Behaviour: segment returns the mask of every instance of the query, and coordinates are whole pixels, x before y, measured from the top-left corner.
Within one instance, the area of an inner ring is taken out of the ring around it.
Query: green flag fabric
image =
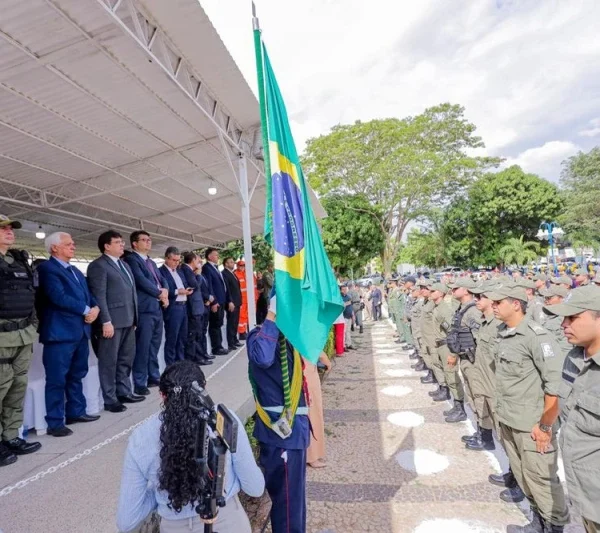
[[[265,237],[274,249],[275,287],[277,298],[276,322],[278,327],[300,354],[310,361],[316,364],[333,323],[343,310],[343,304],[332,268],[324,248],[320,232],[311,205],[306,182],[293,139],[284,102],[265,47],[260,38],[260,31],[255,29],[255,38],[260,101],[263,126],[263,145],[265,149],[265,172],[267,183],[267,190],[265,222]]]

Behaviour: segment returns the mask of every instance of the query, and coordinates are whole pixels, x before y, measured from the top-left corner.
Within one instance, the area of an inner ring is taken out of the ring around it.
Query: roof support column
[[[256,302],[254,296],[254,271],[252,247],[252,241],[250,215],[250,198],[248,184],[248,179],[246,155],[242,152],[239,156],[239,185],[242,202],[242,212],[241,210],[245,261],[246,265],[245,271],[246,275],[247,298],[248,310],[248,326],[250,331],[256,325]]]

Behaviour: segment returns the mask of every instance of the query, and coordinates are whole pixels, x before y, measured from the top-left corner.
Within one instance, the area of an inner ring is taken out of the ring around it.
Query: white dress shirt
[[[178,294],[178,289],[184,289],[185,287],[181,278],[179,274],[176,269],[172,269],[167,266],[167,268],[175,282],[176,286],[176,289],[174,293],[177,297],[176,296],[176,301],[183,302],[187,301],[187,296],[185,295]]]

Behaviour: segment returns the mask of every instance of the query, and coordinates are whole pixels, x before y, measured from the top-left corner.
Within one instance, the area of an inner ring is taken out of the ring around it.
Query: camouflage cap
[[[544,281],[544,282],[548,280],[548,276],[544,273],[542,272],[538,272],[533,278],[534,281]]]
[[[565,284],[572,285],[572,280],[569,276],[565,275],[562,275],[558,277],[551,277],[550,279],[550,283],[555,284]]]
[[[419,287],[423,287],[430,288],[433,283],[430,279],[424,278],[422,278],[418,280],[417,284]]]
[[[449,284],[448,287],[451,289],[460,288],[464,288],[471,289],[475,287],[476,287],[476,283],[469,277],[459,277],[461,278],[457,278],[454,282]]]
[[[15,220],[15,221],[8,219],[10,218],[5,215],[1,215],[0,213],[0,227],[5,227],[10,225],[13,229],[19,229],[23,228],[21,222]]]
[[[552,314],[560,316],[571,316],[579,314],[587,310],[600,311],[600,288],[596,286],[592,286],[588,285],[574,289],[565,297],[562,303],[548,306],[544,306],[544,310]]]
[[[538,291],[540,295],[546,298],[554,296],[566,297],[569,294],[570,290],[564,287],[559,285],[555,285],[551,284],[548,288],[542,288]]]
[[[497,280],[486,280],[481,284],[467,290],[473,294],[481,294],[492,291],[500,282]]]
[[[499,283],[489,291],[484,292],[486,298],[496,301],[500,301],[507,298],[512,298],[527,302],[528,298],[524,288],[512,283]]]

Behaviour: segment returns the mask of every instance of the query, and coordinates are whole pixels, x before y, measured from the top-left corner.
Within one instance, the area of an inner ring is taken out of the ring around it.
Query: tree
[[[524,237],[523,234],[520,238],[509,238],[505,245],[500,248],[498,252],[498,256],[505,264],[510,265],[515,264],[519,266],[523,265],[536,259],[540,252],[540,245],[536,242],[530,241],[524,242]]]
[[[436,206],[444,205],[468,186],[474,178],[493,165],[499,163],[498,159],[468,156],[467,152],[484,146],[481,138],[475,135],[475,126],[464,118],[464,108],[457,105],[443,104],[425,110],[421,115],[400,119],[393,118],[335,126],[330,133],[308,141],[303,160],[303,166],[311,184],[322,196],[337,194],[362,195],[377,212],[375,219],[385,239],[381,256],[385,274],[389,274],[401,245],[402,237],[408,223],[426,215]]]
[[[557,186],[533,174],[525,173],[519,166],[512,166],[500,172],[488,174],[474,183],[470,188],[466,197],[457,199],[446,209],[442,230],[450,241],[448,254],[450,262],[463,266],[492,265],[497,263],[500,248],[506,244],[509,239],[523,236],[526,241],[534,239],[541,222],[555,220],[563,209],[563,200]]]
[[[333,267],[338,274],[346,275],[352,272],[357,272],[373,257],[381,254],[384,246],[384,236],[380,226],[377,222],[379,214],[375,208],[361,195],[333,195],[323,198],[322,204],[328,215],[321,222],[323,243]]]
[[[402,261],[419,266],[423,265],[438,268],[448,264],[447,257],[445,253],[445,246],[443,234],[438,231],[425,231],[421,229],[415,228],[408,233],[407,241],[406,245],[402,248],[400,256]]]
[[[560,180],[565,192],[565,212],[562,218],[563,227],[568,233],[577,235],[577,240],[592,242],[600,241],[600,147],[596,147],[587,153],[580,152],[563,162],[563,167]]]
[[[252,244],[253,256],[256,262],[254,267],[255,271],[261,271],[265,270],[268,264],[273,261],[273,250],[270,245],[266,242],[262,234],[257,234],[252,237]],[[220,251],[220,256],[222,259],[229,256],[234,258],[236,261],[244,256],[244,245],[243,240],[235,240],[228,242],[226,248]]]

